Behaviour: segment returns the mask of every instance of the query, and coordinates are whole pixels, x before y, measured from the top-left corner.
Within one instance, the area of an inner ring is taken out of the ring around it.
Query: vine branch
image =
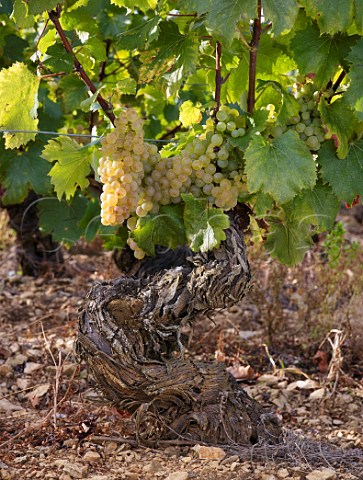
[[[73,51],[72,47],[69,42],[61,25],[59,20],[60,16],[61,8],[59,5],[56,9],[48,12],[49,17],[52,22],[53,23],[66,51],[73,57],[73,61],[75,70],[91,92],[91,93],[95,94],[97,90],[95,86],[83,68],[82,64],[79,61]],[[105,100],[101,94],[97,94],[97,100],[104,112],[114,125],[115,120],[115,116],[113,112],[112,105],[106,100]]]
[[[216,45],[216,56],[215,79],[215,99],[216,105],[214,109],[213,116],[215,117],[218,111],[219,111],[221,99],[221,87],[225,80],[223,78],[221,74],[221,63],[222,45],[217,40]]]
[[[255,102],[256,71],[257,59],[257,54],[260,37],[262,32],[261,25],[261,13],[262,9],[261,4],[261,0],[258,0],[258,17],[254,20],[253,31],[252,39],[249,45],[250,47],[250,52],[249,75],[249,84],[247,105],[248,107],[248,113],[252,114],[254,110]]]

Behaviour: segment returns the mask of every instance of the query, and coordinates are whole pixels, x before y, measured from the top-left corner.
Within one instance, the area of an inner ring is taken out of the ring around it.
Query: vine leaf
[[[89,182],[86,177],[90,172],[90,164],[92,160],[93,149],[81,146],[75,141],[67,137],[58,137],[48,142],[41,154],[43,158],[50,162],[55,162],[49,173],[53,185],[58,198],[60,201],[64,193],[68,200],[75,194],[77,187],[84,189],[88,186]]]
[[[4,129],[13,130],[37,130],[38,122],[37,116],[39,79],[29,71],[25,64],[16,61],[11,67],[4,69],[0,73],[0,89],[1,93],[0,102],[0,127]],[[17,148],[35,139],[36,133],[4,133],[6,148]]]
[[[299,114],[299,104],[293,95],[285,90],[282,85],[278,82],[269,80],[270,81],[266,81],[260,80],[257,90],[258,91],[264,90],[270,87],[276,92],[277,92],[281,99],[281,103],[277,107],[277,112],[276,125],[285,125],[288,123],[288,119]]]
[[[119,48],[131,50],[144,48],[145,44],[150,41],[157,39],[158,33],[158,25],[161,20],[160,16],[156,16],[135,27],[130,29],[130,31],[124,31],[120,34],[118,34],[117,44]]]
[[[160,245],[169,248],[173,248],[186,243],[185,230],[184,231],[182,205],[168,205],[161,207],[158,214],[150,214],[145,217],[138,219],[137,228],[131,234],[131,236],[143,251],[144,250],[148,255],[155,256],[155,245]]]
[[[340,207],[340,202],[329,184],[324,185],[320,180],[313,189],[306,189],[296,196],[291,203],[291,207],[294,211],[300,220],[312,225],[317,226],[320,232],[329,230],[333,227],[335,219]]]
[[[355,122],[354,114],[347,104],[345,100],[341,98],[330,104],[329,105],[323,97],[319,104],[319,111],[320,111],[323,123],[329,135],[335,135],[337,144],[337,154],[338,158],[345,158],[348,152],[349,145],[348,144],[349,139],[354,132]]]
[[[207,18],[207,27],[210,29],[213,36],[218,36],[224,39],[224,44],[227,45],[231,43],[235,35],[237,22],[243,19],[247,20],[257,18],[257,2],[254,0],[245,0],[242,2],[238,0],[220,0],[218,1],[212,1]]]
[[[52,236],[55,241],[62,242],[69,244],[76,242],[84,232],[84,228],[79,225],[80,220],[83,218],[88,202],[86,198],[78,194],[74,196],[70,204],[63,200],[59,201],[54,197],[43,198],[38,204],[39,220],[39,224],[43,231],[52,235]]]
[[[190,248],[195,252],[199,251],[206,252],[219,246],[221,241],[226,239],[224,229],[228,228],[230,224],[228,215],[224,214],[222,209],[210,208],[207,199],[197,199],[191,194],[181,194],[185,205],[184,212],[184,223],[187,237]]]
[[[323,180],[331,185],[334,192],[339,199],[351,203],[359,193],[363,198],[363,139],[350,145],[347,157],[342,160],[337,158],[335,149],[332,141],[325,142],[319,151],[318,162],[321,166],[321,172]]]
[[[351,48],[356,43],[357,36],[349,36],[339,33],[332,36],[325,34],[321,34],[316,25],[309,25],[306,29],[298,31],[291,42],[291,48],[294,53],[294,58],[296,61],[299,69],[302,74],[315,73],[314,82],[318,87],[324,87],[332,77],[333,78],[340,64],[344,64],[344,60]]]
[[[330,0],[300,0],[300,4],[305,8],[307,15],[317,21],[317,23],[321,32],[331,34],[348,30],[352,25],[354,13],[354,3],[361,3],[353,0],[341,0],[338,2],[333,2]]]
[[[246,162],[245,169],[247,176],[247,180],[248,188],[251,193],[261,191],[270,195],[280,205],[292,200],[294,196],[304,188],[311,188],[315,185],[316,179],[316,167],[311,154],[304,142],[300,140],[296,132],[289,130],[278,138],[272,141],[265,140],[261,135],[255,135],[252,139],[245,153]]]
[[[196,106],[195,106],[191,100],[184,101],[180,108],[179,118],[184,127],[187,127],[200,122],[202,118],[202,115],[200,109]]]
[[[349,71],[348,77],[350,80],[350,84],[348,89],[345,94],[345,97],[355,111],[355,115],[356,115],[359,121],[363,121],[363,94],[362,96],[363,88],[363,64],[362,60],[363,56],[363,39],[359,39],[361,40],[352,48],[350,53],[348,56],[348,60],[351,64],[351,67]],[[363,11],[362,16],[363,18]]]
[[[309,224],[296,218],[293,212],[287,210],[285,213],[285,217],[282,221],[279,217],[266,217],[270,225],[270,231],[267,236],[265,246],[270,253],[272,257],[276,257],[281,262],[290,266],[294,266],[301,262],[305,254],[311,245],[311,233]]]
[[[30,189],[41,195],[47,195],[51,190],[50,180],[48,174],[50,167],[48,163],[40,157],[41,146],[37,142],[31,145],[25,152],[4,150],[3,141],[1,141],[0,152],[0,183],[5,190],[2,196],[2,201],[5,205],[21,203],[26,197]]]
[[[30,15],[34,15],[41,14],[46,11],[48,11],[54,9],[57,5],[58,4],[63,4],[64,2],[65,1],[53,0],[29,0],[26,2],[28,7],[28,12]]]
[[[282,8],[281,0],[264,0],[263,5],[264,14],[265,18],[272,22],[272,28],[275,35],[285,34],[289,32],[294,26],[300,8],[297,0],[285,0]]]
[[[111,3],[120,7],[125,7],[129,9],[132,9],[137,8],[143,11],[146,11],[150,9],[155,9],[157,5],[157,0],[111,0]]]

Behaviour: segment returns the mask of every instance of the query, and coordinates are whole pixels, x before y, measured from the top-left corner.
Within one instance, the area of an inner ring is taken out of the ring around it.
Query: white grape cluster
[[[104,225],[121,225],[138,206],[139,190],[144,174],[144,162],[149,158],[149,151],[143,137],[143,122],[138,116],[136,111],[129,109],[122,113],[115,123],[115,129],[107,136],[101,140],[103,157],[100,159],[98,173],[103,184],[103,192],[101,196],[101,220]]]
[[[294,84],[294,95],[299,104],[299,113],[295,116],[289,118],[286,125],[275,125],[271,124],[264,133],[264,137],[269,137],[278,138],[285,132],[290,129],[296,131],[299,135],[301,140],[303,140],[309,149],[314,152],[320,149],[321,143],[325,141],[325,134],[320,115],[317,106],[319,98],[319,92],[315,91],[312,83],[306,83],[302,85],[300,84]],[[271,104],[265,108],[270,111],[270,118],[274,119],[275,109],[275,105]]]
[[[299,104],[299,113],[296,117],[292,117],[288,122],[288,128],[295,130],[306,144],[309,150],[316,151],[320,150],[321,143],[325,141],[325,133],[322,124],[320,113],[317,108],[319,97],[319,91],[314,90],[314,85],[311,83],[306,83],[301,86],[297,85],[295,88],[295,97]]]
[[[126,109],[115,122],[115,129],[101,141],[102,151],[98,172],[103,186],[101,197],[101,220],[104,225],[122,225],[126,219],[129,230],[134,230],[137,226],[138,219],[146,216],[150,213],[157,214],[161,205],[177,204],[181,202],[183,193],[192,193],[195,197],[208,199],[209,205],[228,210],[236,206],[239,196],[246,188],[239,163],[229,139],[245,135],[245,118],[239,115],[237,110],[223,106],[216,115],[216,120],[211,119],[207,120],[205,132],[199,136],[192,139],[179,154],[166,158],[161,157],[156,145],[145,143],[143,133],[143,122],[134,109]],[[142,258],[145,254],[133,239],[129,238],[128,243],[136,258]]]

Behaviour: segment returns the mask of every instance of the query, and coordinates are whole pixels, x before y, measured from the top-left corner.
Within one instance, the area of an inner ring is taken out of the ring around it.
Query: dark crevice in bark
[[[226,239],[218,250],[204,254],[195,254],[186,249],[165,253],[156,258],[142,261],[132,275],[128,274],[113,281],[97,283],[88,295],[80,319],[77,346],[77,353],[84,359],[96,382],[108,400],[119,409],[130,411],[134,415],[138,442],[149,445],[157,445],[159,440],[181,439],[217,444],[235,444],[250,445],[258,442],[277,443],[281,440],[281,429],[275,416],[265,412],[257,402],[251,399],[226,370],[223,364],[195,361],[185,353],[185,340],[180,332],[185,324],[193,324],[198,313],[228,307],[240,300],[246,293],[250,285],[251,277],[239,221],[234,211]]]
[[[3,205],[0,199],[0,207],[7,210],[9,217],[9,227],[15,231],[17,242],[17,259],[22,270],[23,275],[33,276],[37,276],[48,273],[49,271],[60,272],[60,266],[63,262],[63,255],[60,247],[58,243],[52,240],[51,235],[44,235],[39,228],[38,215],[36,206],[36,202],[40,197],[33,192],[30,192],[26,199],[21,204],[7,205]]]

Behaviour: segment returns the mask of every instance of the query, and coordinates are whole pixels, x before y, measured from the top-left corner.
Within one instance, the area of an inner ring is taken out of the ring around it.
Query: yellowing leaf
[[[56,161],[49,173],[53,185],[58,198],[60,201],[64,193],[68,200],[75,194],[77,187],[84,189],[88,186],[89,182],[86,177],[90,172],[90,165],[92,158],[92,149],[80,146],[77,142],[67,137],[60,137],[49,141],[42,152],[42,157],[51,162]]]
[[[180,109],[179,118],[183,125],[183,126],[187,127],[196,124],[200,122],[202,118],[202,116],[201,112],[199,108],[194,106],[191,100],[187,100],[181,105]]]
[[[0,128],[8,130],[37,130],[38,121],[37,116],[39,78],[32,74],[23,63],[17,62],[7,69],[3,69],[0,73]],[[35,139],[36,133],[4,133],[6,148],[17,148]]]

